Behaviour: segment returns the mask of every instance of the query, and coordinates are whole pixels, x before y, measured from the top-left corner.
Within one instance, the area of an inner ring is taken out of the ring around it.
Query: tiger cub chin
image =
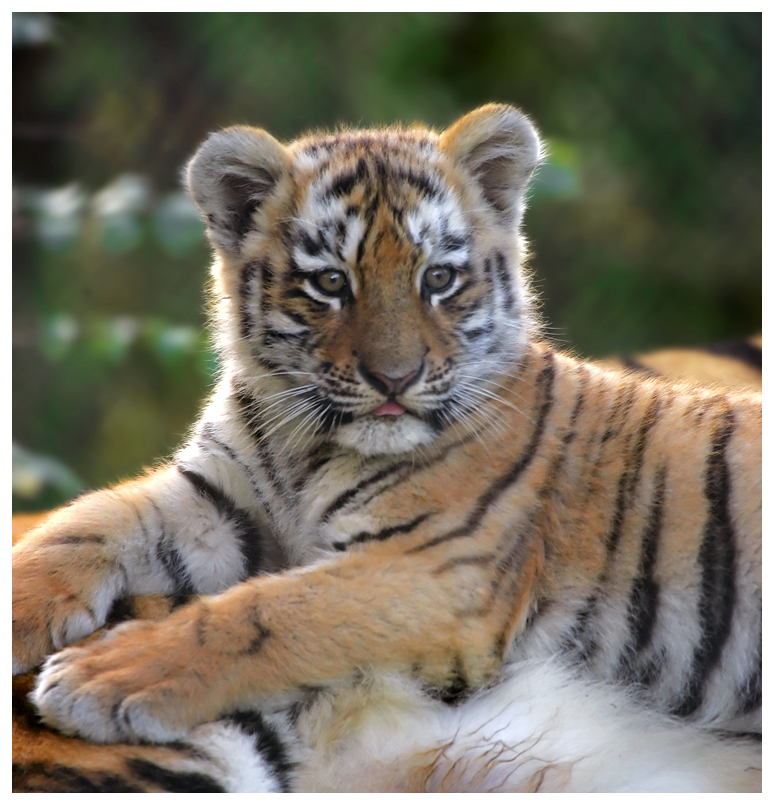
[[[284,146],[263,130],[237,126],[211,135],[188,165],[188,187],[202,212],[215,253],[212,288],[214,331],[222,369],[217,388],[176,458],[133,481],[83,497],[54,515],[13,549],[13,668],[22,672],[102,626],[119,598],[134,594],[203,595],[159,622],[133,621],[88,646],[65,649],[47,660],[32,697],[47,724],[97,742],[162,742],[183,738],[192,727],[239,709],[305,703],[313,689],[345,690],[362,671],[403,676],[444,700],[499,702],[526,663],[547,663],[545,680],[563,704],[569,697],[552,670],[559,662],[574,678],[626,686],[639,709],[726,730],[761,731],[761,398],[755,394],[674,387],[648,378],[612,373],[557,352],[538,338],[519,228],[528,181],[541,156],[541,144],[531,123],[512,107],[489,104],[439,134],[420,127],[314,134]],[[688,766],[701,777],[704,766],[760,767],[760,749],[729,763],[724,742]]]

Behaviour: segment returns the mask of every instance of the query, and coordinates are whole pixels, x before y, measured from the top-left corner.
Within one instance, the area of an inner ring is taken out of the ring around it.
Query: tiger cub
[[[203,595],[159,622],[133,621],[88,646],[67,648],[47,660],[32,697],[47,724],[96,742],[169,742],[222,715],[249,708],[282,709],[322,688],[345,697],[373,675],[409,689],[459,701],[458,718],[479,703],[496,704],[481,726],[546,684],[558,707],[570,708],[572,685],[629,689],[637,713],[660,712],[703,726],[750,732],[761,731],[761,398],[755,394],[673,387],[648,378],[611,373],[558,352],[541,341],[522,265],[524,246],[518,232],[527,184],[540,156],[540,141],[528,120],[511,106],[486,105],[439,134],[418,127],[312,135],[284,146],[262,130],[236,126],[210,136],[188,166],[188,182],[214,248],[213,313],[222,376],[189,439],[173,460],[134,481],[85,496],[61,510],[13,548],[13,669],[21,673],[103,625],[117,600],[131,594]],[[744,789],[760,765],[760,747],[729,760],[739,747],[712,744],[701,767]],[[615,732],[595,753],[619,748]],[[319,724],[302,743],[326,732]],[[570,737],[590,723],[581,716]]]

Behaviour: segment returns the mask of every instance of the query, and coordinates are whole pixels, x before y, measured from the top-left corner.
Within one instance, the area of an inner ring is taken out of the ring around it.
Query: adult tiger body
[[[646,353],[602,359],[596,362],[607,368],[629,370],[655,377],[659,376],[674,380],[687,381],[705,386],[718,385],[724,388],[738,388],[744,390],[761,391],[762,379],[762,336],[760,334],[746,339],[738,339],[680,348],[663,348]]]
[[[45,666],[33,698],[49,724],[97,741],[177,740],[194,726],[237,708],[296,700],[311,687],[348,688],[361,669],[402,674],[449,696],[492,685],[502,692],[536,658],[553,675],[557,656],[590,679],[628,685],[645,708],[728,730],[761,730],[761,403],[758,395],[679,387],[609,372],[559,354],[537,338],[518,231],[525,187],[541,151],[533,127],[515,109],[492,105],[469,114],[440,136],[419,128],[311,136],[284,147],[260,129],[234,128],[211,136],[189,166],[189,183],[215,249],[213,310],[223,375],[192,435],[173,463],[128,484],[86,496],[53,516],[14,549],[14,670],[23,671],[103,624],[116,600],[127,594],[223,594],[194,601],[159,623],[130,623],[105,640],[55,655]],[[747,787],[760,750],[704,739],[726,788]]]

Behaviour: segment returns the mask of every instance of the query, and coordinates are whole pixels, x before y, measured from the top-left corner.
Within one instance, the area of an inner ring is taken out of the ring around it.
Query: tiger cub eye
[[[331,294],[338,294],[343,290],[346,284],[346,277],[344,272],[336,270],[328,270],[316,274],[314,278],[316,284],[324,293]]]
[[[451,268],[443,266],[434,266],[427,269],[424,274],[424,281],[425,285],[434,290],[440,290],[446,288],[451,282],[453,278],[453,272]]]

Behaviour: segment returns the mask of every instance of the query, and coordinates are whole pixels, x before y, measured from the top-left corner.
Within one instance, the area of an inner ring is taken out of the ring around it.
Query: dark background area
[[[13,360],[14,508],[32,508],[56,504],[83,488],[111,483],[174,449],[187,431],[211,383],[214,365],[206,337],[202,290],[210,257],[196,213],[180,189],[180,168],[209,131],[234,123],[258,124],[283,140],[312,128],[422,121],[440,129],[485,101],[513,102],[531,116],[547,140],[550,155],[535,180],[525,224],[534,254],[532,265],[549,333],[560,343],[590,356],[745,336],[761,329],[761,14],[431,14],[13,14]]]

